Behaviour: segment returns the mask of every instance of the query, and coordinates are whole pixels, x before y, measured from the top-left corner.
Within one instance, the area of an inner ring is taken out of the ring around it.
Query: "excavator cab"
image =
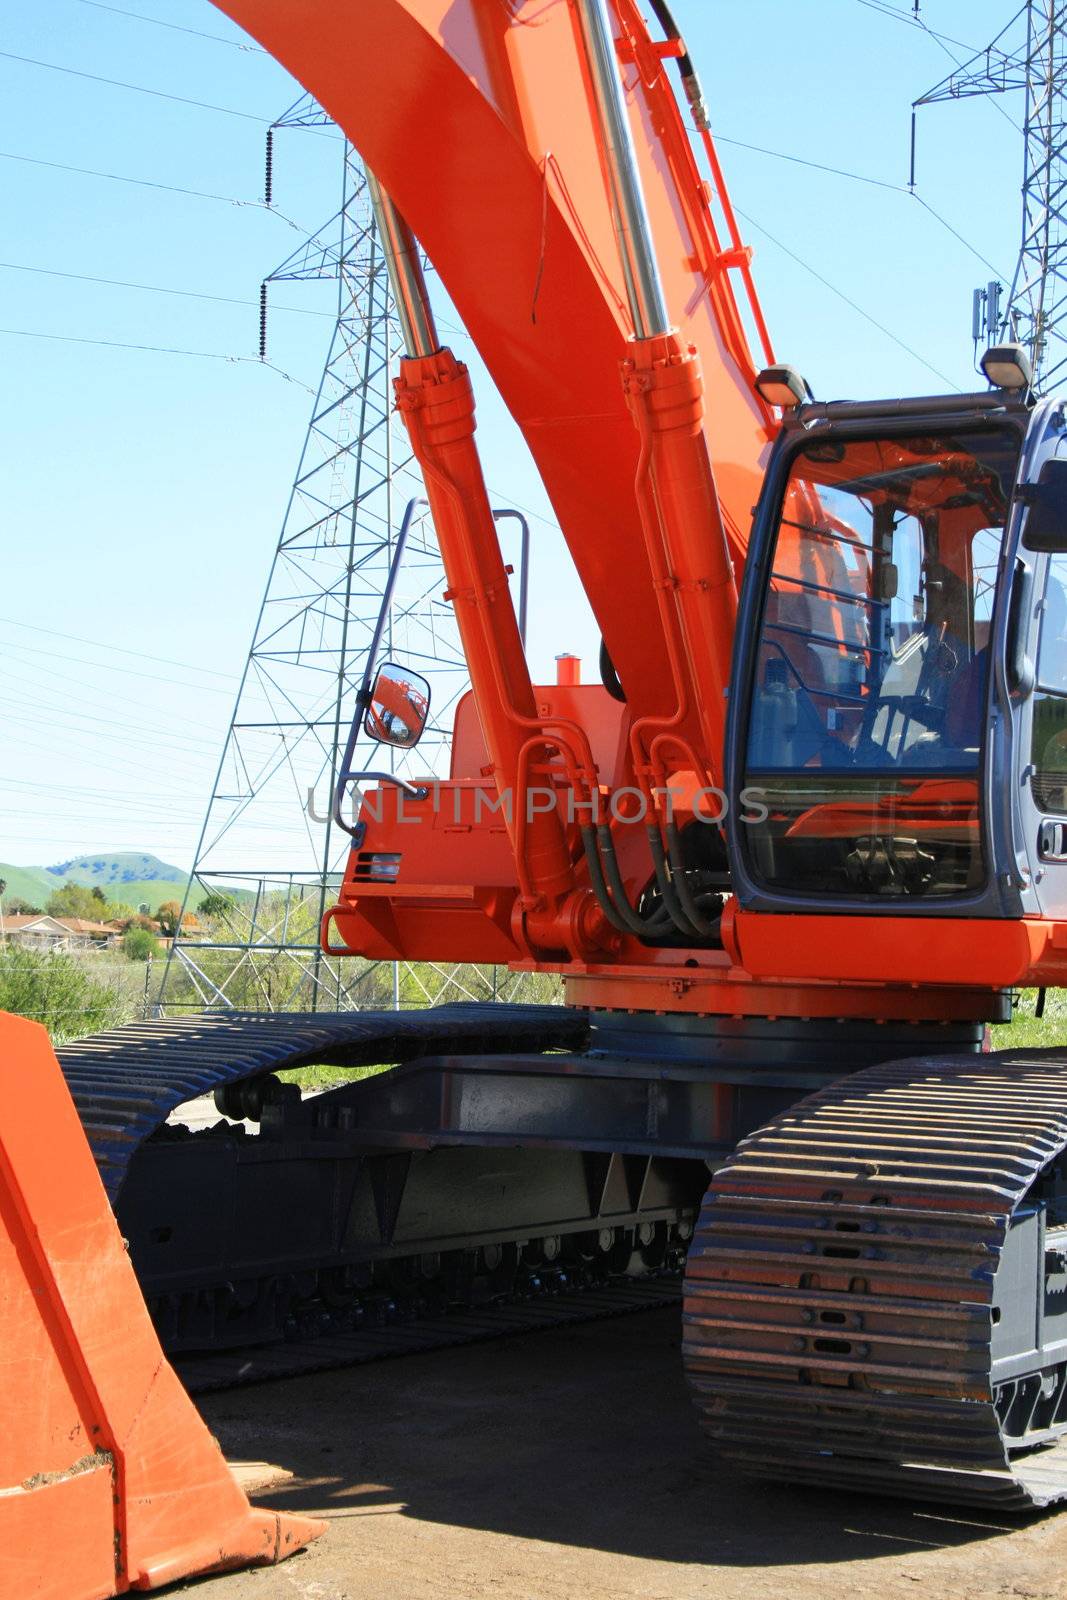
[[[757,507],[736,637],[728,741],[731,789],[750,803],[732,805],[732,855],[735,890],[746,910],[870,911],[873,903],[894,916],[1067,917],[1067,510],[1063,498],[1064,405],[1000,391],[941,400],[797,406],[786,418]]]

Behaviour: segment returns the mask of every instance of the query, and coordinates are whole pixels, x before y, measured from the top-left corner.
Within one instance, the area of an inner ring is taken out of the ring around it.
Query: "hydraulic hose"
[[[646,937],[649,931],[648,924],[630,904],[614,848],[609,826],[602,823],[596,826],[595,839],[598,855],[603,867],[613,904],[618,915],[624,920],[627,930],[640,938]]]
[[[646,830],[654,865],[657,883],[664,904],[678,932],[688,937],[701,937],[700,930],[688,915],[679,894],[679,888],[667,859],[658,825],[652,822]]]
[[[592,888],[598,903],[609,923],[617,931],[623,933],[635,933],[643,937],[647,930],[645,923],[630,907],[624,896],[621,906],[617,906],[609,892],[595,832],[592,824],[586,823],[581,825],[581,835]]]
[[[677,59],[683,88],[698,130],[710,132],[710,120],[699,77],[674,19],[667,0],[650,0],[650,5],[668,40],[683,46],[681,55]]]
[[[718,941],[719,935],[719,919],[708,921],[692,900],[695,914],[692,920],[688,919],[674,892],[657,832],[656,845],[658,849],[657,884],[662,896],[665,885],[667,892],[660,907],[649,915],[641,913],[629,902],[609,830],[605,824],[596,829],[588,823],[581,826],[581,835],[593,892],[607,920],[616,931],[633,935],[644,941],[657,941],[672,933],[690,939],[696,937]]]
[[[689,887],[684,862],[680,834],[674,821],[668,821],[666,826],[668,858],[684,913],[702,938],[718,938],[720,919],[709,920],[701,911]]]
[[[605,642],[602,637],[600,646],[599,659],[599,669],[602,685],[611,697],[621,703],[626,704],[627,697]]]

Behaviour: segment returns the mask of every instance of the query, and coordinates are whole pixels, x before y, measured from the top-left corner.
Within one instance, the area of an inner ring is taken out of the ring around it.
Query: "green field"
[[[1049,991],[1046,998],[1043,1018],[1035,1017],[1037,990],[1021,991],[1011,1024],[991,1028],[992,1046],[995,1050],[1018,1048],[1052,1048],[1067,1045],[1067,991]]]

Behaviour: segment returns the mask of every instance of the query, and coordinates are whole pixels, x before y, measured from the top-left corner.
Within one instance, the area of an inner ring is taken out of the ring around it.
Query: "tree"
[[[160,905],[156,913],[156,919],[163,933],[169,937],[174,937],[181,925],[182,909],[180,903],[176,901],[167,901]]]
[[[123,950],[128,960],[145,962],[160,954],[160,945],[154,935],[147,929],[131,925],[123,937]]]
[[[6,913],[11,916],[24,915],[34,916],[43,914],[43,908],[29,902],[19,895],[13,895],[6,903],[4,908]]]
[[[102,889],[98,886],[93,886],[91,891],[92,897],[102,905],[107,906],[107,897]]]
[[[233,902],[227,895],[217,892],[210,892],[198,903],[197,912],[205,917],[222,918],[233,910]]]
[[[106,899],[103,907],[95,891],[85,886],[74,884],[65,884],[50,895],[46,904],[48,914],[57,918],[72,918],[98,922],[102,920],[102,911],[106,905]]]

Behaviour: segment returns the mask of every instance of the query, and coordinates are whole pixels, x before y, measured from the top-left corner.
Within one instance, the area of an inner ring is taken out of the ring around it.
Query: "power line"
[[[174,354],[233,363],[251,362],[258,365],[258,358],[217,352],[206,352],[173,347],[163,347],[119,341],[58,334],[35,330],[0,328],[0,335],[43,339],[52,341]]]
[[[965,63],[950,49],[945,41],[947,37],[931,30],[921,18],[917,18],[918,26],[938,43],[940,49],[953,63],[955,67],[964,67]],[[1011,115],[996,97],[987,97],[988,102],[1017,132],[1022,133],[1022,127]],[[1025,11],[1024,5],[1005,25],[987,49],[991,48],[1014,24]],[[987,52],[981,49],[976,50],[960,41],[950,41],[970,53],[971,60]]]
[[[951,389],[957,390],[959,386],[857,303],[749,215],[735,205],[736,212],[831,292],[892,341],[936,376]]]
[[[220,673],[212,669],[198,667],[193,664],[173,658],[166,658],[124,647],[108,644],[107,648],[110,654],[120,653],[163,664],[176,666],[184,670],[197,672],[214,677],[230,677],[234,682],[238,681],[238,674]],[[100,641],[37,625],[28,624],[9,617],[0,616],[1,623],[63,639],[69,641],[99,646]]]
[[[62,726],[64,718],[73,717],[75,729],[85,731],[84,723],[96,723],[106,727],[120,727],[131,737],[154,748],[169,749],[179,748],[200,758],[201,751],[217,751],[217,741],[189,733],[185,729],[153,726],[130,718],[111,718],[85,711],[82,706],[58,705],[26,691],[23,683],[9,681],[3,684],[3,690],[12,692],[0,694],[0,703],[13,707],[16,714],[20,711],[46,712]]]
[[[51,714],[47,729],[42,728],[40,714],[34,711],[32,704],[23,705],[23,715],[18,709],[5,711],[5,722],[13,726],[24,726],[38,731],[55,732],[64,749],[70,751],[69,741],[72,735],[82,739],[112,739],[114,735],[83,726],[85,722],[97,722],[103,727],[116,726],[122,729],[123,748],[132,754],[135,748],[151,752],[153,759],[179,758],[184,766],[190,766],[194,761],[210,762],[209,753],[177,740],[164,741],[158,738],[144,738],[131,731],[129,725],[115,719],[92,718],[83,712],[76,713],[77,720],[73,724],[65,721],[55,708],[47,706],[40,708]],[[3,702],[4,703],[19,706],[21,701]],[[206,773],[210,766],[201,769]]]
[[[81,176],[90,176],[219,202],[238,207],[251,207],[267,211],[273,215],[281,216],[284,221],[290,221],[272,206],[268,207],[263,201],[246,199],[191,189],[136,177],[81,167],[8,152],[0,151],[0,158],[41,166]]]
[[[715,143],[731,145],[748,151],[866,184],[890,190],[917,199],[924,209],[978,260],[990,270],[1002,276],[991,262],[931,204],[910,187],[799,157],[777,149],[757,146],[716,134]],[[689,129],[694,135],[697,130]]]
[[[259,299],[227,297],[201,292],[80,274],[17,263],[0,262],[0,269],[56,277],[69,280],[156,293],[244,307],[259,307]],[[314,309],[271,305],[271,311],[283,312],[329,318],[334,321],[335,314]]]
[[[82,4],[147,23],[226,45],[248,53],[269,54],[259,46],[249,41],[232,39],[176,24],[104,3],[103,0],[78,0]]]
[[[973,255],[999,278],[1004,276],[995,265],[991,262],[973,245],[927,201],[916,191],[912,191],[913,196],[919,203],[927,211]]]
[[[181,96],[175,94],[90,73],[58,64],[5,51],[0,51],[0,58],[8,59],[69,75],[109,86],[116,87],[162,99],[246,120],[251,120],[265,126],[270,126],[274,119],[235,109]]]
[[[139,765],[123,761],[112,753],[110,746],[105,746],[102,751],[98,748],[88,750],[76,748],[71,742],[72,735],[64,734],[64,748],[87,767],[96,768],[106,773],[111,771],[127,783],[131,777],[143,782],[145,775],[143,762]],[[44,744],[27,737],[19,731],[12,730],[5,737],[5,744],[17,745],[45,753],[54,764],[56,756],[56,743]],[[186,773],[185,762],[181,772]]]
[[[758,146],[715,133],[714,137],[715,143],[728,145],[784,161],[873,186],[905,193],[907,187],[886,180],[825,164],[776,149]],[[699,131],[694,127],[687,130],[695,136]]]
[[[61,713],[73,710],[94,719],[102,703],[99,691],[91,698],[77,693],[68,686],[73,681],[89,686],[83,675],[76,678],[50,665],[47,680],[43,686],[46,693],[60,697],[60,705],[42,698],[32,691],[41,689],[39,662],[25,664],[37,674],[32,679],[0,666],[0,688],[9,698],[9,704],[32,705],[52,713]],[[158,702],[152,704],[136,698],[124,688],[118,703],[126,714],[126,725],[152,734],[164,723],[178,735],[217,750],[217,740],[203,737],[216,725],[210,715],[193,718],[164,707]],[[195,690],[196,685],[188,685],[188,689]]]
[[[755,153],[869,185],[882,188],[918,199],[925,209],[972,254],[984,265],[996,273],[998,269],[942,215],[913,189],[907,186],[800,157],[772,148],[757,146],[716,134],[715,143],[730,145]],[[689,129],[694,135],[697,130]]]
[[[309,393],[314,393],[310,386],[274,364],[253,355],[238,355],[221,352],[205,352],[176,347],[166,347],[122,341],[56,334],[35,330],[0,328],[0,335],[40,339],[52,341],[156,353],[164,353],[190,357],[216,360],[231,364],[249,364],[271,370]]]
[[[857,0],[857,3],[893,19],[907,24],[924,32],[936,41],[954,44],[965,50],[973,51],[973,47],[966,43],[929,27],[922,17],[911,11],[905,11],[883,0]]]
[[[82,671],[73,674],[56,665],[54,658],[49,662],[47,683],[42,683],[40,663],[35,660],[22,661],[8,654],[0,656],[0,689],[9,689],[23,695],[43,688],[62,697],[63,709],[73,705],[83,706],[94,712],[100,708],[100,688]],[[139,699],[126,684],[120,697],[125,710],[144,719],[145,727],[156,727],[162,719],[169,723],[186,723],[199,736],[211,730],[214,724],[210,716],[205,714],[202,705],[198,716],[191,717],[175,712],[168,705],[164,710],[154,690],[147,691],[153,698],[146,700]],[[187,689],[194,694],[199,685],[193,682],[183,683],[175,680],[175,687]],[[0,649],[10,652],[12,642],[4,640]],[[90,691],[89,695],[81,694],[71,684]]]
[[[19,644],[16,648],[21,651],[27,651],[37,654],[47,655],[56,659],[109,671],[125,672],[130,670],[123,665],[90,660],[84,658],[57,653],[46,647]],[[141,672],[140,678],[167,683],[189,689],[194,689],[199,693],[205,692],[232,696],[231,690],[212,685],[184,684],[174,678]]]

